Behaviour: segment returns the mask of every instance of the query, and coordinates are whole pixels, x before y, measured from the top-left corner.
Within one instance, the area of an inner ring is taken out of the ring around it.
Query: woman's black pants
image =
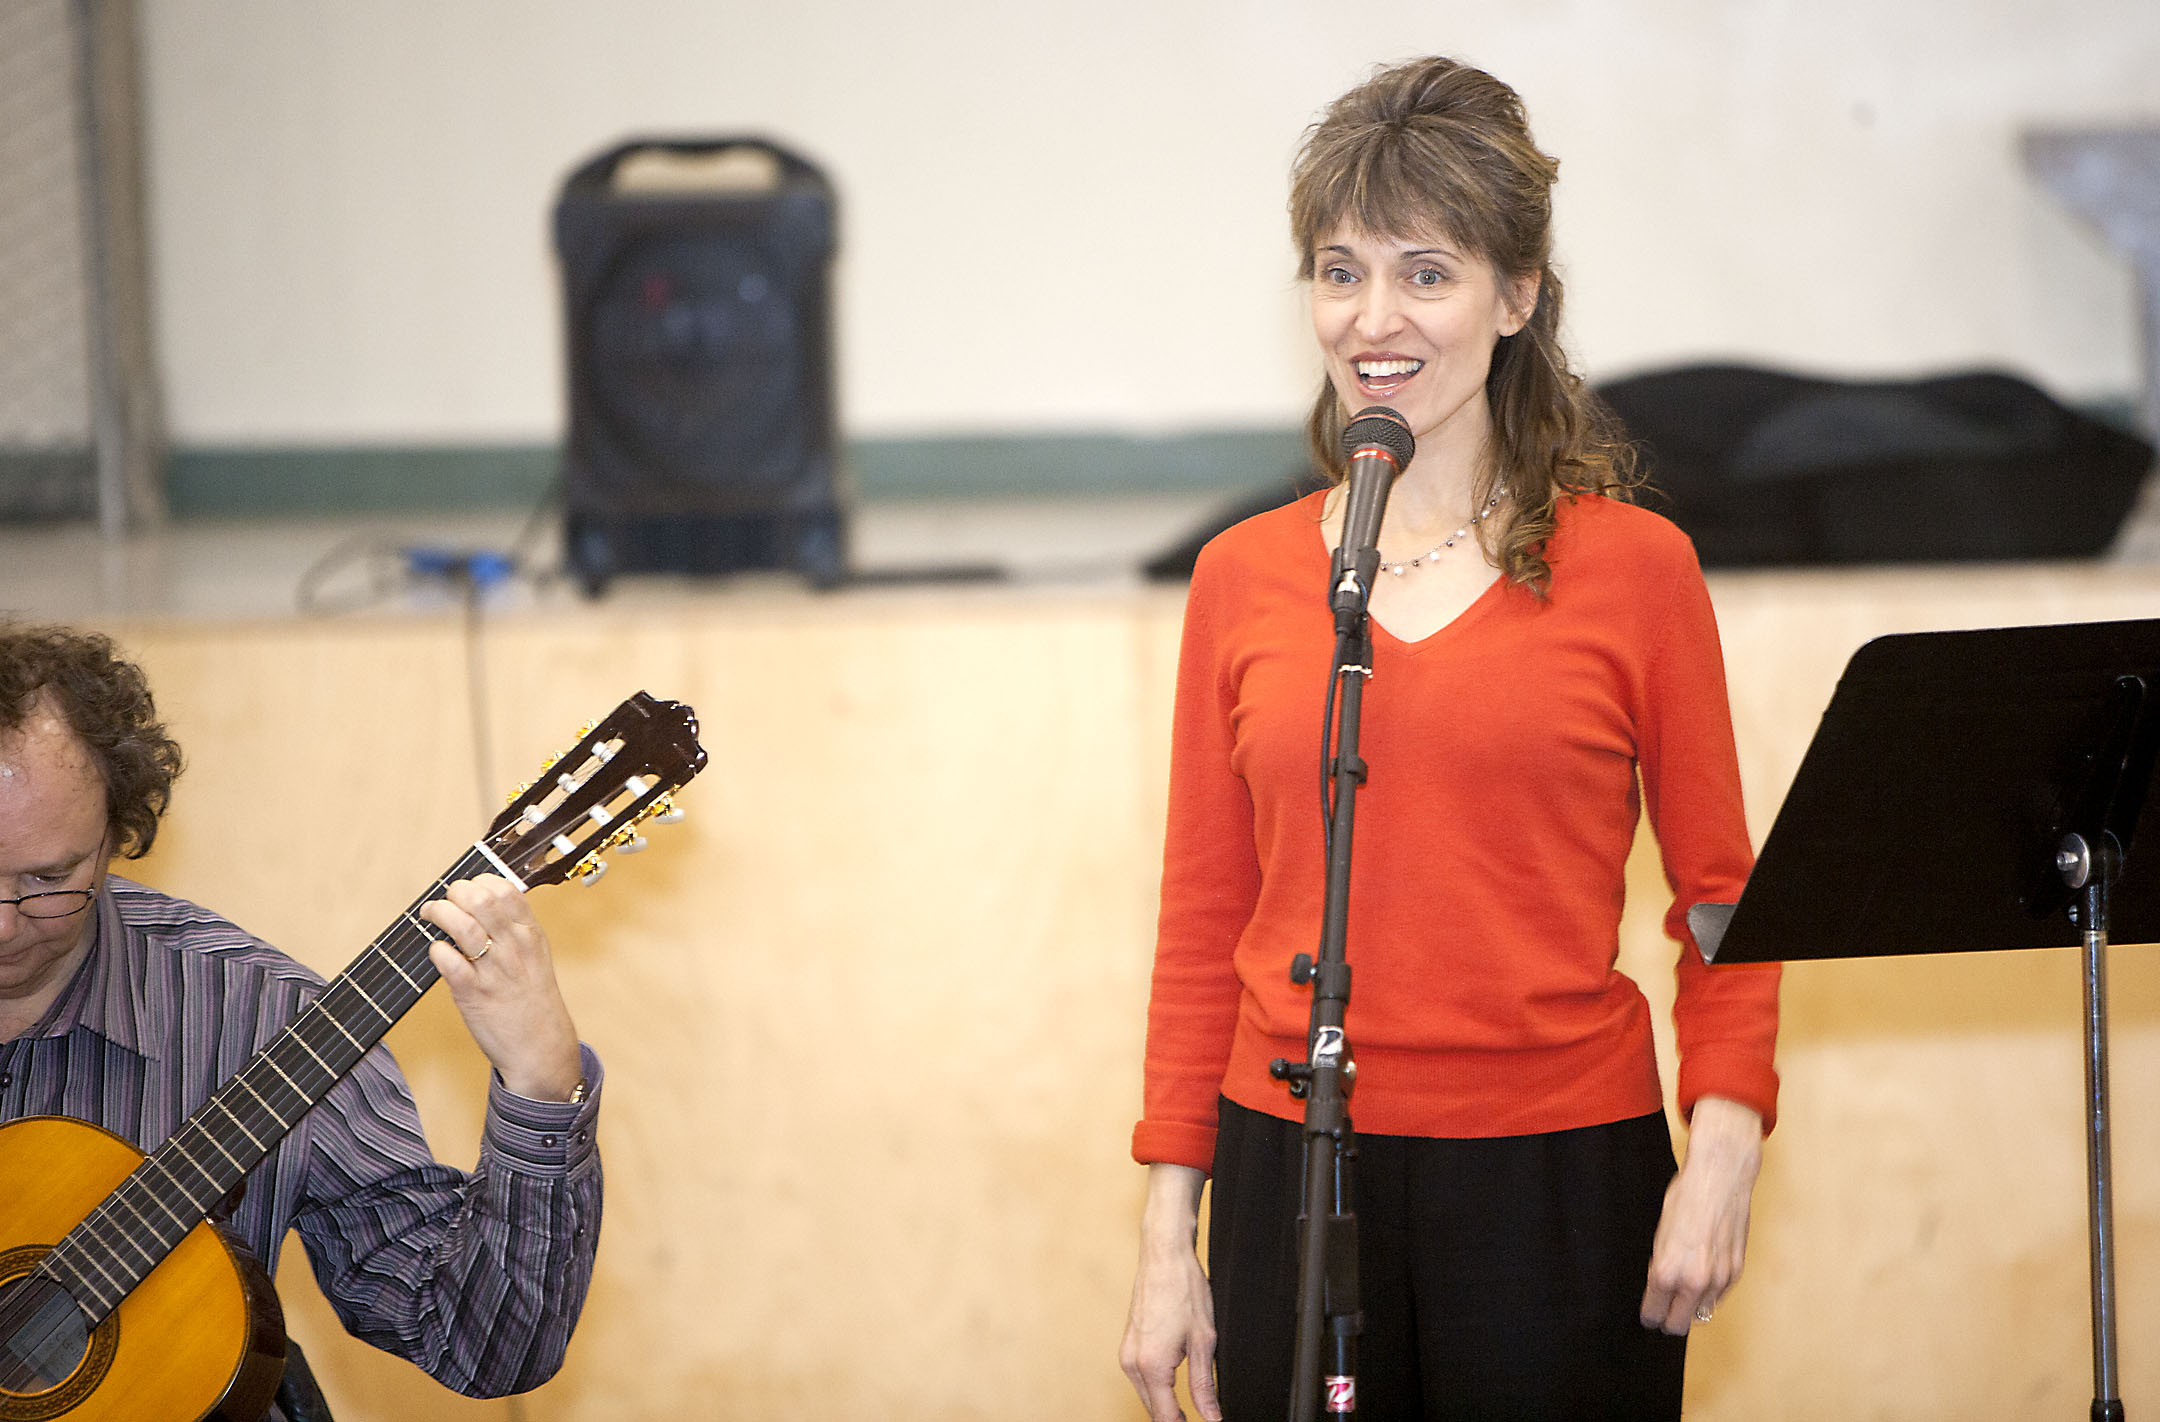
[[[1359,1135],[1352,1173],[1364,1330],[1358,1348],[1356,1415],[1362,1422],[1679,1419],[1687,1340],[1644,1328],[1638,1317],[1656,1225],[1675,1166],[1665,1119],[1655,1114],[1609,1124],[1531,1136],[1455,1139]],[[1227,1422],[1276,1422],[1286,1418],[1296,1325],[1297,1213],[1302,1174],[1301,1126],[1224,1101],[1211,1189],[1209,1255],[1218,1333],[1217,1376]]]

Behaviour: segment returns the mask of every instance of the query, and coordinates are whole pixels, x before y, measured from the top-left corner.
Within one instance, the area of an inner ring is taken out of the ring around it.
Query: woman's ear
[[[1522,329],[1534,312],[1541,287],[1541,272],[1534,271],[1513,283],[1508,294],[1508,317],[1499,330],[1502,336],[1512,336]]]

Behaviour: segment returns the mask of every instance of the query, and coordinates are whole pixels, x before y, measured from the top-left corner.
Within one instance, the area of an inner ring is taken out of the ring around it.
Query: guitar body
[[[0,1422],[196,1422],[200,1419],[261,1422],[283,1373],[285,1340],[281,1310],[267,1273],[249,1254],[206,1221],[195,1226],[89,1337],[87,1349],[63,1377],[21,1385],[0,1380]],[[0,1126],[0,1308],[47,1251],[98,1206],[145,1158],[128,1141],[92,1125],[57,1117],[31,1117]],[[0,1322],[0,1378],[16,1342]]]

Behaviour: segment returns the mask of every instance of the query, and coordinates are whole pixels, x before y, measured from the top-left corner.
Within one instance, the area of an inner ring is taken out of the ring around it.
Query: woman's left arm
[[[1694,1322],[1708,1322],[1718,1302],[1737,1281],[1744,1266],[1752,1193],[1762,1159],[1763,1134],[1761,1113],[1728,1098],[1705,1095],[1694,1106],[1684,1164],[1668,1188],[1655,1237],[1640,1318],[1644,1326],[1683,1336]]]
[[[1735,902],[1752,866],[1718,630],[1706,587],[1690,553],[1680,559],[1664,606],[1667,615],[1647,667],[1637,712],[1645,801],[1674,897],[1665,926],[1679,947],[1674,1014],[1679,1061],[1679,1102],[1690,1123],[1686,1160],[1666,1192],[1640,1313],[1643,1325],[1679,1335],[1707,1317],[1737,1280],[1743,1266],[1753,1188],[1761,1167],[1764,1135],[1774,1122],[1778,1089],[1774,1062],[1779,972],[1777,964],[1709,967],[1695,948],[1684,915],[1697,901]]]

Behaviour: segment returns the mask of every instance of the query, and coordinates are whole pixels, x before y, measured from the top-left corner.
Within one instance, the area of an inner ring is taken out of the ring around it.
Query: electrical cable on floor
[[[457,576],[464,606],[463,627],[476,787],[479,800],[479,824],[484,827],[492,821],[501,803],[494,786],[494,760],[488,710],[488,692],[483,637],[482,588],[468,567]]]
[[[508,555],[514,567],[530,579],[535,587],[544,587],[562,578],[562,567],[535,568],[534,560],[536,542],[548,527],[550,513],[560,516],[564,507],[567,488],[567,473],[559,464],[550,481],[510,544]]]
[[[399,546],[376,535],[362,534],[339,541],[302,574],[296,592],[297,609],[302,616],[329,616],[365,610],[392,600],[410,585],[410,572]],[[362,585],[358,590],[335,588],[334,581],[349,569],[357,569]]]

